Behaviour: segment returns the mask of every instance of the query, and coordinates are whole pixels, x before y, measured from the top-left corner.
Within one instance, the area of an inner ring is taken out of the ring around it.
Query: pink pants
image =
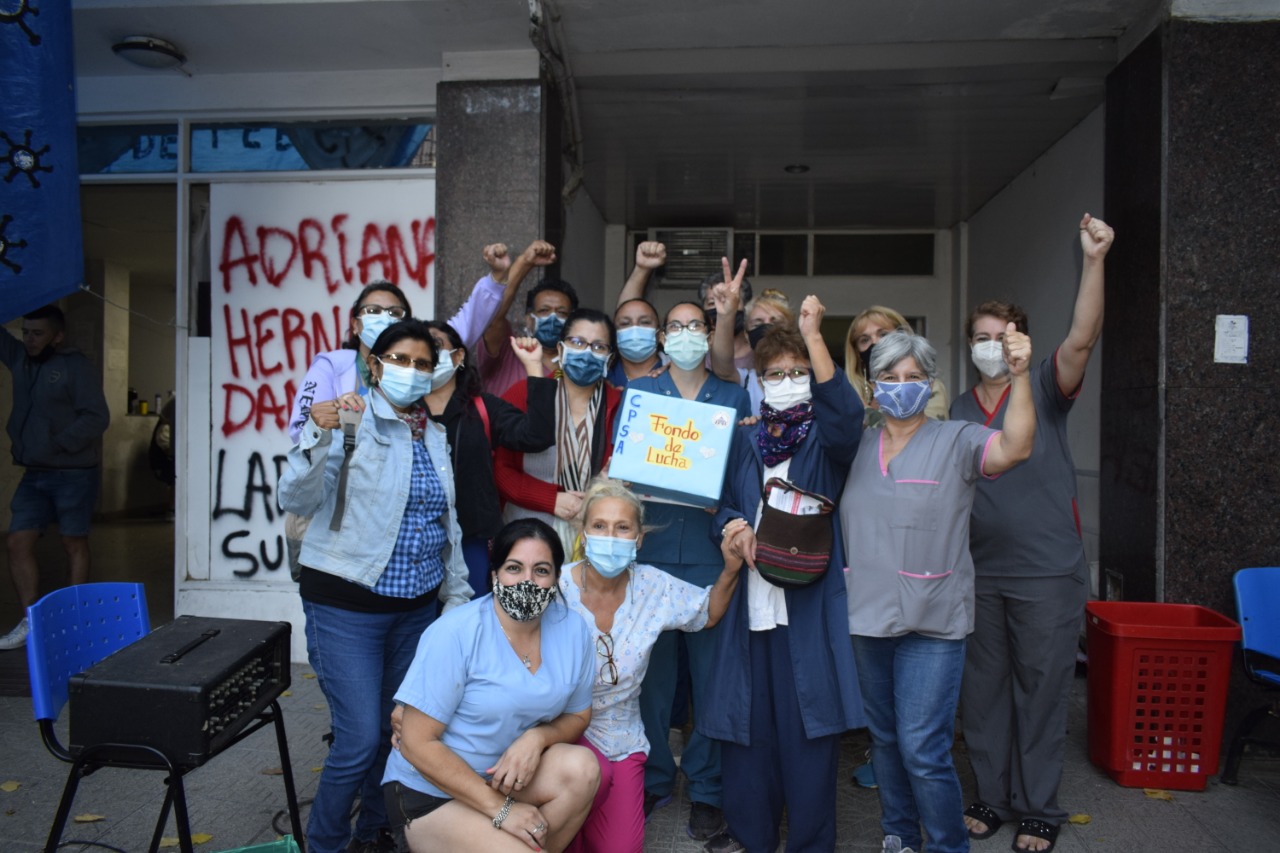
[[[601,782],[590,813],[577,836],[566,849],[566,853],[642,853],[644,841],[644,819],[643,810],[645,753],[634,753],[619,761],[612,762],[584,737],[577,743],[590,749],[596,755],[601,771]]]

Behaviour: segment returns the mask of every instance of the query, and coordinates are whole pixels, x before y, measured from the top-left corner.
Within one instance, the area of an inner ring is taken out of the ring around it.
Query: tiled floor
[[[1168,799],[1149,796],[1140,789],[1122,788],[1088,762],[1087,749],[1085,679],[1077,679],[1071,702],[1068,752],[1061,801],[1071,814],[1089,818],[1087,823],[1064,826],[1057,848],[1061,853],[1163,851],[1222,853],[1280,850],[1280,762],[1246,758],[1238,787],[1223,786],[1213,777],[1204,792],[1169,792]],[[194,831],[213,836],[197,850],[222,851],[271,841],[288,823],[278,815],[284,804],[283,786],[272,772],[279,764],[273,736],[265,730],[186,777]],[[0,697],[0,782],[18,782],[16,791],[0,790],[0,853],[41,850],[67,770],[43,749],[27,698]],[[70,826],[64,838],[106,843],[126,852],[145,849],[162,794],[159,774],[106,769],[84,780],[72,814],[101,816],[100,820]],[[146,581],[154,625],[172,618],[171,525],[148,522],[98,526],[93,535],[96,579],[133,579]],[[324,754],[328,717],[324,700],[308,667],[294,666],[291,693],[282,699],[299,794],[306,802],[313,793]],[[865,750],[865,734],[846,734],[837,784],[838,851],[879,851],[881,839],[877,793],[851,786],[848,775]],[[655,814],[647,829],[645,853],[696,853],[703,845],[686,837],[688,803],[682,797]],[[0,629],[6,630],[18,614],[5,572],[0,572]],[[1009,848],[1014,829],[1006,826],[995,838],[973,844],[974,853],[997,853]],[[22,668],[22,652],[0,652],[0,668]],[[956,757],[966,791],[972,790],[961,744]],[[680,748],[681,734],[672,731],[673,748]],[[93,850],[83,845],[69,845],[65,850]],[[51,557],[58,557],[54,540]]]

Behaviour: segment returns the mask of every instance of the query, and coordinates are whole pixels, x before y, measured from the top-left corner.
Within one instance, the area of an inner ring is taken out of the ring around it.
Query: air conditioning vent
[[[667,259],[664,268],[659,271],[658,286],[670,288],[695,288],[708,274],[721,270],[721,258],[729,256],[733,245],[733,229],[650,229],[648,239],[661,242],[666,246]]]

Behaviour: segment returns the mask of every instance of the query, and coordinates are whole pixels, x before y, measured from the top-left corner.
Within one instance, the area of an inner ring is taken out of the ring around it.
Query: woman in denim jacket
[[[336,432],[339,417],[313,409],[289,458],[279,489],[281,508],[313,519],[302,542],[300,590],[305,616],[309,659],[330,707],[334,740],[317,788],[307,830],[309,848],[317,853],[342,853],[353,835],[348,817],[358,793],[362,802],[353,837],[359,842],[376,842],[388,824],[380,786],[389,748],[392,698],[412,660],[419,637],[436,616],[438,600],[447,609],[471,598],[455,507],[455,491],[444,428],[432,421],[421,399],[429,391],[437,353],[428,328],[418,320],[404,320],[381,332],[367,359],[372,390],[367,399],[352,391],[339,398],[340,407],[362,412],[347,471],[345,495],[340,498],[339,476],[346,447]]]

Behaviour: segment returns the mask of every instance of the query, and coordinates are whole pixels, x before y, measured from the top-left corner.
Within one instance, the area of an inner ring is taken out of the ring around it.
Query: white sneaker
[[[11,650],[20,648],[25,646],[27,636],[29,632],[29,620],[25,616],[10,632],[0,639],[0,650]]]
[[[914,853],[911,847],[903,848],[900,837],[893,835],[884,836],[882,847],[882,853]]]

